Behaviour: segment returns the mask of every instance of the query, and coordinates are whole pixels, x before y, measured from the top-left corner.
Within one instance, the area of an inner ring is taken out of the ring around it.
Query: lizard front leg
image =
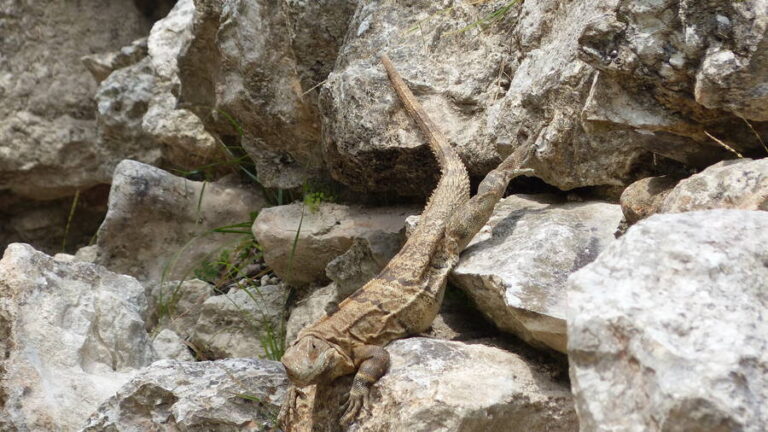
[[[388,352],[382,347],[374,345],[365,345],[354,350],[355,360],[360,359],[360,365],[355,375],[351,389],[347,400],[342,406],[344,413],[340,419],[340,423],[345,426],[351,424],[356,418],[359,412],[367,402],[371,386],[381,378],[388,369],[390,360]]]

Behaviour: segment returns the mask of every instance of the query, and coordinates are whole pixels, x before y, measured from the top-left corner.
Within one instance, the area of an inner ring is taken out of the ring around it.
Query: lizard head
[[[298,386],[303,386],[315,384],[326,379],[333,379],[348,372],[350,359],[343,355],[339,347],[318,337],[310,335],[305,335],[299,339],[290,347],[286,351],[281,360],[291,381]]]

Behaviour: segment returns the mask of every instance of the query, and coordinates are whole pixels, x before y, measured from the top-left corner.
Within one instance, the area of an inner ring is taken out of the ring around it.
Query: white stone
[[[768,275],[768,213],[759,211],[727,210],[709,210],[677,214],[655,215],[635,225],[591,264],[571,276],[568,294],[568,323],[570,374],[582,431],[734,431],[761,432],[768,421],[768,302],[766,287]]]
[[[99,403],[111,395],[141,368],[151,363],[155,358],[145,327],[147,304],[143,286],[132,277],[113,273],[100,266],[84,263],[57,261],[27,245],[15,243],[7,248],[0,264],[0,352],[6,353],[0,360],[0,393],[3,403],[0,409],[0,430],[36,431],[49,430],[76,430]]]
[[[450,275],[450,281],[462,289],[474,302],[480,311],[502,330],[516,334],[524,340],[539,347],[548,347],[562,352],[566,352],[566,280],[570,274],[595,259],[602,250],[614,241],[614,234],[622,218],[621,206],[599,202],[568,203],[547,195],[515,195],[500,201],[489,221],[461,254],[460,262]]]

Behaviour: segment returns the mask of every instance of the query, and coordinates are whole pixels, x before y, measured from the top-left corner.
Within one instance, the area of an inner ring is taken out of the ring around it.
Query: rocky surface
[[[298,334],[302,329],[318,320],[330,312],[329,305],[339,304],[339,297],[338,289],[335,283],[332,283],[327,286],[313,290],[309,295],[297,302],[291,311],[286,324],[286,347],[295,341]]]
[[[288,295],[288,288],[282,285],[267,285],[258,287],[246,285],[242,288],[233,288],[229,293],[208,298],[201,306],[199,318],[191,330],[190,342],[196,352],[200,353],[202,358],[215,359],[235,357],[264,357],[275,354],[275,350],[270,348],[270,341],[279,346],[282,342],[285,318],[284,312]]]
[[[97,234],[97,244],[99,248],[98,262],[114,271],[132,275],[143,280],[152,281],[185,279],[193,276],[193,270],[207,260],[215,259],[222,250],[235,247],[242,239],[231,234],[210,232],[215,228],[249,221],[252,213],[260,210],[267,203],[257,192],[241,186],[224,182],[212,183],[197,182],[174,176],[157,168],[126,159],[116,168],[109,200],[109,210]]]
[[[768,278],[768,229],[768,213],[737,210],[711,210],[672,215],[655,215],[631,227],[623,237],[603,252],[596,261],[570,277],[568,296],[568,322],[570,373],[582,430],[607,431],[735,430],[760,431],[768,421],[764,407],[768,404],[768,357],[768,300],[765,294],[765,282]]]
[[[518,195],[503,199],[496,207],[490,220],[463,252],[459,263],[450,276],[450,281],[462,289],[474,302],[480,311],[502,330],[514,333],[530,344],[566,352],[566,280],[570,274],[595,259],[602,250],[614,240],[614,233],[622,217],[619,205],[597,202],[562,202],[557,197],[548,195]]]
[[[662,176],[660,177],[648,177],[633,183],[622,192],[620,199],[623,214],[627,223],[631,225],[653,214],[657,213],[664,200],[679,180],[668,176]]]
[[[322,202],[314,209],[301,203],[268,208],[260,212],[253,225],[254,237],[264,249],[264,260],[281,279],[289,283],[303,285],[316,281],[325,280],[326,266],[335,258],[345,253],[352,245],[355,238],[365,238],[370,246],[376,262],[385,263],[396,253],[402,239],[401,232],[406,216],[420,211],[411,207],[399,207],[367,208]],[[298,240],[294,244],[298,232]],[[393,250],[392,245],[397,245]]]
[[[370,409],[349,429],[356,432],[379,431],[433,431],[437,430],[471,432],[503,430],[512,426],[522,430],[577,431],[578,425],[568,385],[554,381],[545,370],[536,368],[519,356],[494,347],[420,338],[413,338],[394,342],[387,347],[391,355],[390,371],[372,388]],[[330,399],[327,404],[331,406],[336,402]]]
[[[149,365],[155,358],[145,327],[147,304],[143,286],[134,278],[113,273],[93,264],[56,261],[28,245],[15,243],[7,248],[0,263],[0,352],[5,353],[0,362],[0,430],[76,430],[94,409],[134,375],[138,369]]]
[[[2,37],[0,43],[0,92],[3,102],[0,107],[0,188],[33,199],[49,199],[70,196],[77,190],[84,190],[101,183],[108,183],[115,164],[129,155],[119,148],[105,148],[97,144],[95,118],[92,99],[97,84],[80,63],[80,57],[95,52],[115,50],[146,34],[150,24],[131,2],[116,2],[105,5],[95,0],[72,3],[41,4],[6,0],[0,2]],[[105,25],[93,25],[94,21]]]
[[[193,361],[195,360],[186,343],[180,336],[173,331],[167,328],[160,331],[152,340],[152,346],[158,359],[166,359],[182,361]]]
[[[740,159],[720,162],[693,176],[680,182],[664,199],[658,211],[666,213],[672,213],[720,208],[727,208],[749,210],[768,210],[768,159],[751,160],[747,159]]]
[[[82,432],[103,432],[119,430],[129,432],[157,430],[204,431],[216,432],[233,431],[265,431],[272,427],[287,385],[287,379],[280,364],[276,362],[248,359],[231,359],[212,362],[182,362],[166,360],[155,363],[118,390],[116,394],[105,401],[93,414],[83,428]]]
[[[149,284],[148,293],[150,306],[149,327],[155,329],[169,329],[185,339],[191,337],[191,331],[200,316],[203,304],[215,294],[214,286],[204,281],[194,279],[190,280],[165,282],[161,284],[157,283]]]

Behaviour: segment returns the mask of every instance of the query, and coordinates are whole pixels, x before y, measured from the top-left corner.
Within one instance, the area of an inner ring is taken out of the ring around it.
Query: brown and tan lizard
[[[520,169],[523,162],[522,151],[513,153],[483,179],[476,195],[470,199],[468,174],[461,160],[409,90],[387,56],[383,55],[382,60],[393,87],[410,115],[420,127],[439,163],[442,175],[414,230],[401,250],[377,276],[341,303],[334,313],[321,319],[300,332],[296,341],[287,350],[281,360],[293,385],[299,387],[320,384],[329,384],[338,377],[355,373],[353,383],[339,423],[347,425],[353,422],[366,402],[371,387],[388,370],[389,356],[384,346],[393,340],[426,331],[438,313],[443,297],[448,273],[456,264],[461,251],[487,221],[512,177],[532,173],[531,169]],[[295,414],[296,388],[292,387],[287,396],[280,417],[287,431]]]

